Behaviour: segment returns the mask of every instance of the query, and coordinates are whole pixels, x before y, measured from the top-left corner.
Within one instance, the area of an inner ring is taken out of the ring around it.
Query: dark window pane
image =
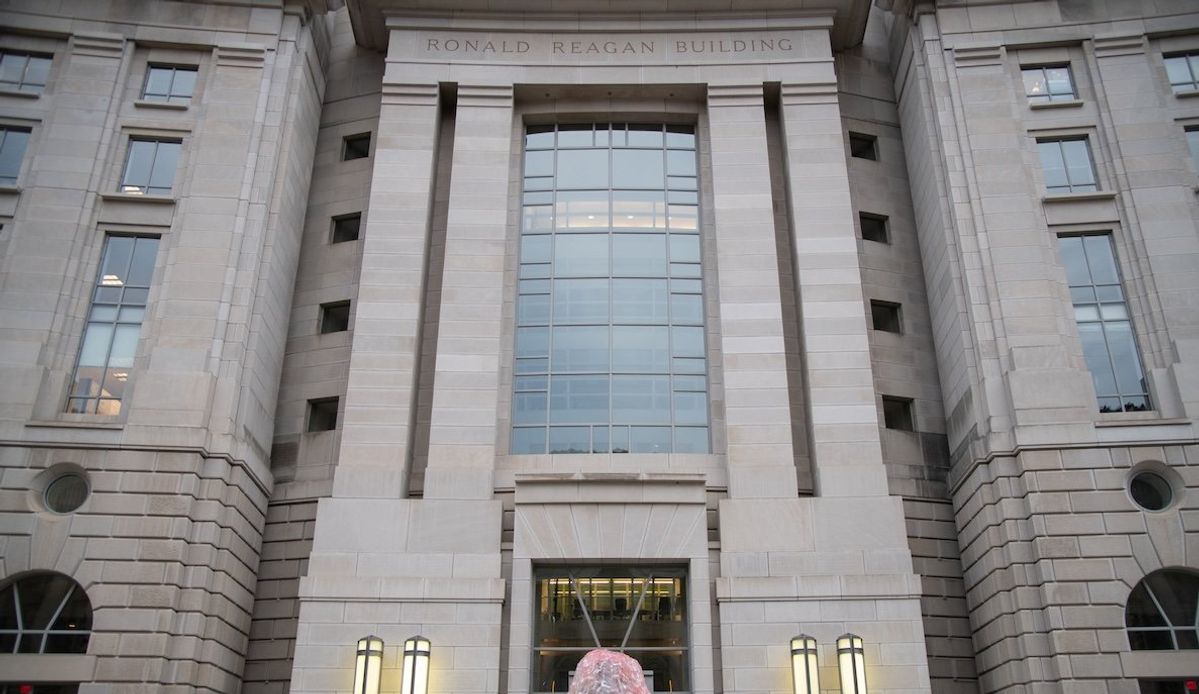
[[[357,240],[359,237],[361,218],[361,214],[354,214],[333,218],[333,223],[331,240],[332,244]]]
[[[307,431],[311,433],[334,430],[337,424],[338,398],[327,398],[315,400],[309,400],[309,418]]]
[[[362,133],[344,138],[343,145],[343,161],[365,158],[370,156],[371,133]]]
[[[874,160],[878,159],[877,154],[876,137],[872,135],[861,134],[849,132],[850,151],[852,157]]]
[[[908,431],[915,431],[914,416],[912,410],[912,403],[911,399],[883,396],[882,400],[884,420],[884,426],[889,429]]]
[[[324,334],[347,331],[350,318],[350,310],[351,306],[349,301],[343,301],[321,305],[321,319],[320,332]]]
[[[900,305],[892,303],[879,301],[871,301],[870,304],[873,329],[880,331],[898,333],[902,332],[900,313]]]

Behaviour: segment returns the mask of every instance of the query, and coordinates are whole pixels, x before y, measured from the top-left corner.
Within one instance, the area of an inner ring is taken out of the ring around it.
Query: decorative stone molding
[[[1146,37],[1142,34],[1135,35],[1096,35],[1093,40],[1095,54],[1097,58],[1102,58],[1118,56],[1144,54],[1146,50]]]
[[[261,68],[265,62],[266,46],[254,44],[230,44],[228,45],[217,45],[216,50],[216,62],[218,66]]]
[[[395,83],[383,82],[381,90],[381,104],[389,105],[436,106],[439,93],[439,85],[435,83]]]
[[[747,85],[709,85],[707,96],[707,103],[710,108],[717,107],[761,106],[763,102],[763,88],[761,84],[751,84]]]
[[[780,96],[782,105],[838,104],[838,88],[835,82],[820,83],[788,84],[782,84]]]
[[[79,33],[72,36],[71,41],[71,49],[74,54],[117,59],[121,57],[125,43],[124,37],[116,34],[86,33]]]
[[[991,44],[987,45],[980,45],[960,46],[953,48],[955,66],[959,68],[988,66],[993,65],[1002,65],[1006,56],[1006,48],[998,44]]]
[[[457,102],[459,108],[470,107],[511,108],[513,103],[513,85],[458,85]]]

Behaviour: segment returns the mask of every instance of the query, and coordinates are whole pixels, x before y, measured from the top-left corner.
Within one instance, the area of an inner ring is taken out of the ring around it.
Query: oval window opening
[[[89,494],[89,488],[87,482],[82,476],[75,474],[65,474],[50,482],[44,493],[44,501],[46,508],[53,512],[63,514],[70,513],[78,509],[86,500]]]
[[[1163,478],[1155,473],[1143,472],[1134,476],[1130,482],[1129,492],[1135,503],[1146,510],[1158,511],[1167,507],[1172,500],[1173,494],[1170,484]]]

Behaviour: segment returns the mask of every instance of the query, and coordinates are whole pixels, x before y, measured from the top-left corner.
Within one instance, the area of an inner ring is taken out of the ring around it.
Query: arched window
[[[1199,575],[1191,572],[1176,570],[1159,570],[1144,578],[1132,591],[1126,607],[1126,624],[1132,650],[1168,650],[1199,649]]]
[[[72,579],[62,574],[41,572],[25,575],[6,583],[0,590],[0,653],[86,653],[92,622],[92,609],[84,590]]]

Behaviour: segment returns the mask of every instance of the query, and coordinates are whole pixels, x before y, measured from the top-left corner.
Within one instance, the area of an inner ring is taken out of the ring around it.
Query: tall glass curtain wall
[[[620,124],[529,126],[526,133],[511,453],[705,453],[709,451],[707,379],[695,137],[693,126]]]

